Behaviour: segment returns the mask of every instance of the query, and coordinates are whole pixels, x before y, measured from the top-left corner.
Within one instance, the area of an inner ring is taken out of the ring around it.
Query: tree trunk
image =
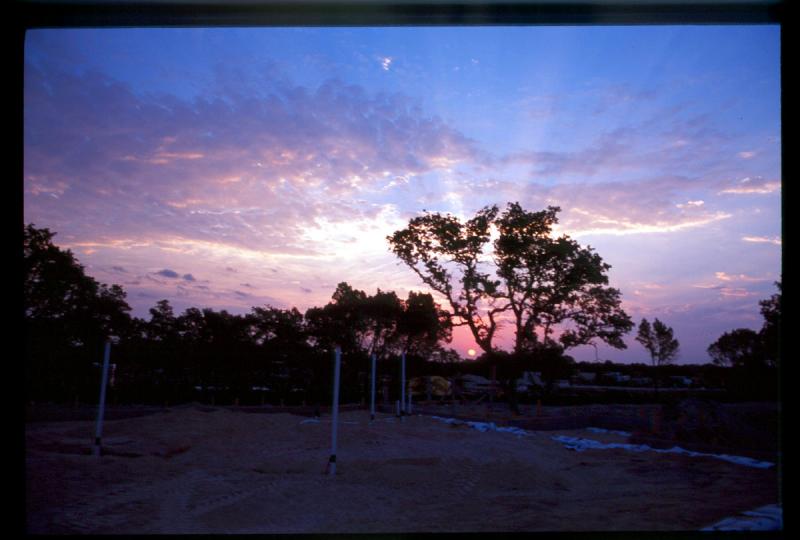
[[[503,384],[505,388],[506,396],[508,405],[511,412],[515,415],[520,415],[519,407],[518,402],[516,390],[516,379],[504,379]]]
[[[653,380],[654,380],[654,396],[656,401],[658,401],[659,379],[659,366],[655,365]]]

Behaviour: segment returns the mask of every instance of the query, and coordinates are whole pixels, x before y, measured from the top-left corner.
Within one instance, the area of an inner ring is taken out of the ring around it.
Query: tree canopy
[[[131,317],[123,287],[101,284],[90,277],[72,253],[53,244],[54,233],[31,224],[24,227],[24,306],[27,390],[30,399],[59,401],[96,400],[103,341],[113,339],[112,362],[117,364],[115,388],[110,390],[112,399],[129,402],[154,403],[188,401],[216,396],[218,402],[243,399],[318,403],[329,398],[332,345],[341,345],[346,354],[342,367],[342,400],[358,400],[364,395],[369,353],[378,356],[378,377],[397,377],[396,356],[406,351],[411,366],[428,362],[423,370],[442,374],[494,365],[512,401],[517,373],[535,364],[545,377],[565,377],[574,368],[563,348],[598,341],[623,348],[622,336],[633,325],[620,306],[620,291],[607,286],[608,267],[597,254],[566,237],[553,237],[557,207],[530,214],[514,203],[503,214],[491,206],[464,223],[451,216],[429,215],[413,219],[408,228],[392,236],[391,247],[433,290],[445,297],[444,307],[429,293],[410,291],[405,299],[381,289],[370,295],[342,281],[326,305],[301,311],[264,305],[242,315],[209,308],[190,307],[178,314],[167,299],[156,301],[145,318]],[[709,350],[717,365],[758,368],[738,370],[742,389],[748,390],[759,372],[774,374],[780,358],[781,286],[778,281],[778,293],[760,303],[764,324],[759,332],[735,330],[722,336]],[[678,346],[671,329],[656,319],[653,325],[643,319],[639,334],[656,362],[676,357]],[[462,366],[458,353],[442,346],[451,340],[453,325],[468,325],[485,349],[481,360]],[[505,322],[517,330],[514,351],[501,354],[494,345],[495,331]],[[768,390],[773,380],[764,376],[762,386]]]
[[[44,394],[54,396],[72,392],[81,379],[88,377],[90,363],[86,355],[99,355],[104,341],[111,338],[118,340],[130,336],[133,326],[124,290],[117,285],[107,286],[86,275],[84,269],[69,250],[62,250],[53,243],[54,233],[45,228],[37,229],[33,223],[23,229],[23,303],[25,327],[26,379],[28,391],[38,389]]]
[[[708,353],[715,365],[722,366],[742,367],[755,364],[762,361],[764,352],[761,338],[758,333],[750,329],[738,329],[725,333],[707,348]]]
[[[379,290],[371,296],[360,290],[353,289],[348,283],[342,282],[337,287],[330,303],[320,308],[311,308],[305,313],[311,334],[315,336],[319,344],[329,348],[336,344],[347,350],[382,357],[390,353],[408,352],[429,353],[436,350],[440,341],[450,342],[451,336],[450,317],[433,299],[430,294],[410,291],[407,300],[402,300],[392,291],[387,292]]]
[[[497,351],[494,340],[506,313],[510,314],[515,330],[514,352],[519,353],[558,343],[564,348],[592,343],[596,338],[615,348],[626,348],[622,336],[633,328],[633,323],[621,307],[621,292],[608,286],[608,266],[591,247],[583,247],[566,235],[554,237],[553,230],[560,208],[551,206],[540,212],[528,212],[517,203],[509,203],[501,214],[497,206],[484,207],[464,223],[453,215],[428,212],[410,220],[407,227],[389,236],[390,249],[427,285],[445,298],[451,310],[453,326],[466,325],[477,343],[486,354]]]
[[[725,333],[708,347],[707,351],[715,365],[752,369],[777,367],[780,358],[781,300],[782,286],[780,281],[775,283],[779,291],[769,298],[759,302],[761,314],[764,320],[762,327],[758,332],[753,330],[740,328]]]
[[[26,362],[29,399],[55,400],[95,399],[103,342],[111,338],[115,343],[111,361],[117,364],[115,396],[128,401],[144,402],[183,401],[199,398],[210,390],[220,400],[253,397],[253,388],[259,388],[269,396],[319,402],[329,391],[330,351],[338,343],[349,356],[342,369],[343,400],[357,397],[367,354],[375,353],[383,362],[405,350],[416,361],[442,362],[458,354],[441,346],[451,339],[450,317],[428,293],[410,291],[406,299],[399,298],[395,292],[379,290],[371,296],[344,282],[338,285],[328,304],[301,312],[295,308],[282,309],[267,305],[254,307],[246,314],[233,314],[225,310],[191,307],[178,314],[168,299],[157,300],[145,318],[131,317],[123,287],[96,283],[69,250],[62,250],[53,243],[54,233],[31,224],[24,227],[24,318],[26,325]]]
[[[30,325],[51,327],[50,339],[61,337],[70,345],[98,342],[112,336],[118,337],[130,330],[130,307],[125,300],[126,295],[123,289],[117,285],[107,286],[86,275],[83,267],[75,258],[70,250],[62,250],[51,242],[55,234],[45,228],[39,230],[32,224],[25,226],[23,235],[24,315]]]

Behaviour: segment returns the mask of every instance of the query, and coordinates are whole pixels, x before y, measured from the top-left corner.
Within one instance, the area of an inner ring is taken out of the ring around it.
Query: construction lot
[[[390,414],[379,414],[373,423],[365,410],[340,412],[336,476],[326,474],[331,438],[331,415],[318,418],[287,413],[253,414],[231,408],[214,408],[194,404],[104,422],[102,458],[90,455],[95,423],[89,419],[26,423],[26,526],[28,533],[354,533],[520,531],[698,530],[745,511],[780,503],[778,455],[770,465],[751,466],[706,455],[652,451],[630,451],[623,448],[575,450],[564,444],[564,438],[587,438],[600,443],[630,443],[634,434],[583,427],[542,431],[480,430],[478,424],[415,413],[401,420]],[[538,413],[571,417],[570,412],[550,410]],[[489,411],[470,411],[475,415],[489,417]]]

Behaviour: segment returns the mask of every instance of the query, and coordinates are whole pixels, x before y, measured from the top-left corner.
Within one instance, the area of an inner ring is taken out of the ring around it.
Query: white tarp
[[[638,445],[622,443],[604,443],[590,439],[558,435],[551,438],[562,443],[569,449],[577,451],[582,451],[590,449],[622,449],[635,452],[652,451],[662,453],[672,453],[683,454],[695,457],[701,456],[719,459],[741,465],[759,468],[769,468],[775,465],[769,462],[761,461],[746,457],[688,451],[677,446],[669,449],[658,449],[645,445]],[[706,531],[759,531],[782,530],[782,507],[778,505],[768,505],[752,511],[744,512],[738,516],[725,519],[701,530]],[[493,423],[464,421],[453,418],[448,418],[432,416],[432,418],[449,424],[462,425],[467,425],[482,432],[493,431],[514,433],[519,436],[530,435],[528,431],[514,427],[498,427]],[[610,433],[623,436],[630,436],[629,432],[608,430],[601,428],[590,427],[586,430],[597,433]]]
[[[738,516],[724,519],[713,525],[706,527],[700,530],[707,531],[761,531],[782,530],[783,526],[782,519],[782,507],[778,505],[768,505],[752,511],[748,511],[744,512]]]
[[[461,425],[466,425],[482,432],[493,431],[499,432],[512,433],[518,436],[525,436],[530,435],[530,432],[520,428],[512,426],[504,427],[503,426],[499,427],[493,422],[488,422],[464,421],[453,418],[447,418],[435,416],[431,418],[450,424]]]
[[[587,430],[596,433],[608,433],[627,437],[632,436],[630,432],[621,431],[617,430],[610,430],[602,428],[588,427]]]
[[[695,457],[711,457],[746,466],[758,468],[769,468],[775,465],[770,462],[760,461],[755,459],[741,456],[733,456],[725,454],[714,454],[690,451],[677,446],[667,449],[659,449],[641,444],[637,445],[633,444],[619,443],[602,443],[596,440],[558,435],[551,438],[561,443],[570,450],[581,451],[588,450],[621,449],[636,452],[652,451],[662,453],[672,453],[683,454]]]
[[[774,466],[772,462],[761,461],[748,457],[723,454],[714,454],[690,451],[677,446],[667,449],[659,449],[641,444],[637,445],[624,443],[604,443],[591,439],[558,435],[551,438],[562,443],[566,448],[577,451],[589,450],[620,449],[636,452],[651,451],[661,453],[672,453],[688,455],[692,457],[710,457],[741,465],[758,468],[769,468]],[[453,418],[448,418],[432,416],[432,418],[449,424],[466,425],[482,432],[491,431],[513,433],[518,436],[526,436],[532,433],[523,429],[511,426],[507,427],[498,427],[492,422],[482,422],[464,421]],[[598,433],[611,433],[629,437],[630,433],[622,431],[613,431],[591,427],[586,429]]]

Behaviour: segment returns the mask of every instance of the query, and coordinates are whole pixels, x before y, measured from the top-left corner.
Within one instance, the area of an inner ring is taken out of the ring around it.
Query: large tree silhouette
[[[530,352],[542,345],[551,347],[557,343],[566,348],[601,340],[614,347],[625,348],[622,336],[634,326],[622,308],[619,290],[607,287],[609,266],[589,247],[583,247],[566,235],[554,238],[551,232],[557,221],[558,206],[538,212],[527,212],[517,203],[509,203],[502,215],[496,206],[485,207],[472,218],[463,222],[449,214],[430,213],[411,219],[407,227],[388,237],[391,250],[429,287],[444,296],[452,310],[453,326],[468,325],[477,344],[488,354],[495,352],[494,339],[504,313],[511,313],[515,329],[514,353]],[[557,328],[563,330],[557,341],[554,337]],[[493,228],[497,236],[490,245]]]
[[[764,361],[764,350],[762,340],[758,333],[750,329],[737,329],[725,333],[708,347],[707,351],[715,365],[726,367],[735,367],[739,368],[754,365]]]
[[[526,364],[543,365],[568,348],[600,340],[615,348],[626,348],[623,337],[634,325],[621,307],[620,290],[608,287],[607,271],[611,268],[589,247],[583,247],[566,235],[554,237],[553,230],[560,208],[551,206],[540,212],[528,212],[517,203],[509,203],[501,214],[497,206],[486,206],[465,222],[449,214],[430,213],[411,219],[407,227],[387,237],[392,251],[427,285],[445,298],[451,310],[453,326],[466,325],[492,365],[503,365],[501,378],[512,409],[516,411],[515,382]],[[514,346],[512,356],[501,355],[494,342],[499,328],[509,315],[514,325]]]
[[[541,212],[527,212],[517,203],[512,203],[496,221],[499,234],[494,243],[494,260],[503,286],[497,294],[506,300],[514,316],[515,332],[514,352],[519,354],[536,348],[540,341],[550,348],[556,343],[553,337],[556,327],[563,326],[558,342],[565,348],[588,344],[597,339],[615,348],[627,348],[621,337],[634,326],[630,318],[622,309],[619,289],[608,287],[607,271],[611,268],[590,246],[583,247],[566,235],[553,238],[552,227],[558,223],[557,214],[561,209],[552,206]]]
[[[715,365],[732,368],[729,377],[729,387],[739,394],[770,396],[776,392],[778,371],[780,367],[781,300],[782,286],[780,281],[775,283],[779,291],[769,298],[759,302],[761,315],[764,319],[762,327],[758,332],[751,329],[741,328],[724,333],[706,350]]]
[[[23,232],[23,302],[25,326],[28,389],[32,399],[64,399],[80,393],[92,375],[92,364],[101,354],[103,342],[110,338],[121,339],[129,335],[133,327],[124,290],[117,285],[107,286],[86,275],[83,267],[69,250],[63,250],[53,244],[54,233],[45,228],[38,228],[33,224],[27,224]]]

